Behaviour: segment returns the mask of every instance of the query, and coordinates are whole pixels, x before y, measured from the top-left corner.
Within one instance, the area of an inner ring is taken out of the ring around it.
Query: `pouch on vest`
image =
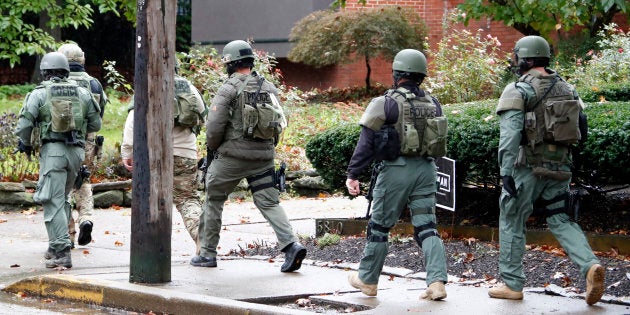
[[[75,85],[63,83],[55,83],[46,86],[47,92],[47,99],[46,104],[50,105],[50,117],[51,119],[49,131],[60,133],[65,133],[81,129],[84,115],[82,106],[79,99],[77,90],[79,87]]]
[[[576,100],[561,100],[557,101],[550,101],[545,104],[545,109],[544,114],[546,131],[552,135],[554,141],[564,144],[576,144],[581,138],[579,124],[580,103]]]
[[[420,148],[420,141],[419,137],[418,132],[413,124],[404,124],[404,137],[405,141],[402,144],[401,153],[405,155],[416,153],[418,153]]]
[[[238,97],[238,101],[241,105],[242,110],[243,134],[244,138],[267,140],[273,139],[281,134],[283,130],[283,122],[284,112],[275,96],[268,91],[260,90],[265,78],[260,78],[257,82],[249,80],[246,81]]]
[[[447,148],[447,121],[446,117],[436,117],[434,118],[427,119],[427,125],[424,133],[422,146],[425,155],[436,158],[445,156]]]
[[[176,77],[175,82],[174,124],[178,126],[188,127],[192,128],[198,126],[202,120],[202,116],[198,109],[199,105],[197,96],[190,88],[188,81]]]

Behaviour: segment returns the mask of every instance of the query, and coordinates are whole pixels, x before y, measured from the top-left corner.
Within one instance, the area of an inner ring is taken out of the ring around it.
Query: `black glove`
[[[14,152],[14,153],[18,152],[23,153],[25,153],[29,161],[31,160],[32,150],[33,152],[33,148],[34,147],[25,145],[23,141],[22,140],[18,140],[18,143],[17,148]]]
[[[503,189],[505,189],[512,197],[516,197],[517,193],[515,182],[512,176],[502,176]]]

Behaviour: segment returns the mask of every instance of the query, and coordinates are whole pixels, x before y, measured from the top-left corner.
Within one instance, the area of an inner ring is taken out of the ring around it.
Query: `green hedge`
[[[584,102],[590,102],[588,103],[598,102],[603,99],[609,102],[624,101],[626,102],[630,100],[630,85],[626,82],[622,82],[616,83],[607,84],[598,88],[597,90],[590,89],[588,90],[580,90],[579,93]]]
[[[444,111],[449,120],[449,139],[447,156],[456,160],[456,174],[458,187],[465,183],[485,186],[498,184],[499,174],[497,152],[499,137],[499,121],[495,112],[496,100],[484,101],[444,106]],[[630,159],[630,102],[615,102],[613,103],[597,103],[587,104],[585,111],[589,118],[589,137],[575,157],[579,163],[578,175],[588,176],[587,180],[602,183],[627,183],[630,170],[626,164]],[[343,124],[313,137],[306,145],[306,155],[323,179],[335,189],[344,189],[347,165],[353,153],[360,131],[359,126],[352,124]],[[366,170],[365,177],[360,180],[365,183],[369,178],[369,170]]]

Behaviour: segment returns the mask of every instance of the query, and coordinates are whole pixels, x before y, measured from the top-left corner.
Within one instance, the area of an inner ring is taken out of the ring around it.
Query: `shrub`
[[[310,139],[306,145],[306,156],[317,170],[322,179],[333,189],[337,189],[345,187],[346,174],[347,166],[354,151],[354,149],[359,138],[360,126],[356,124],[344,123],[336,127],[334,127],[316,135]],[[366,170],[365,178],[360,179],[361,182],[369,181],[369,170]]]
[[[327,246],[335,245],[339,243],[341,239],[341,236],[337,234],[325,233],[323,236],[317,239],[317,247],[321,249]]]
[[[17,115],[12,113],[3,113],[0,117],[0,181],[11,181],[16,182],[25,179],[37,179],[39,164],[36,152],[33,152],[30,160],[26,159],[23,153],[14,152],[18,142],[18,138],[13,132],[18,119]]]
[[[37,86],[34,84],[25,84],[21,85],[0,85],[0,99],[14,98],[18,98],[22,99],[27,93],[33,90]]]
[[[615,23],[606,26],[598,34],[599,39],[597,43],[600,51],[590,51],[582,58],[576,58],[576,63],[575,72],[569,75],[569,82],[574,84],[579,91],[586,95],[591,91],[599,94],[600,91],[605,91],[609,84],[615,82],[628,82],[630,79],[630,32],[624,33],[624,31],[618,28]],[[599,101],[599,97],[595,98]]]
[[[590,104],[585,111],[588,116],[589,125],[588,138],[582,149],[576,156],[581,165],[578,173],[589,181],[598,182],[629,183],[630,169],[626,166],[630,158],[630,103],[626,102],[614,103]]]
[[[506,79],[513,76],[507,70],[506,60],[510,57],[501,52],[501,44],[498,39],[490,34],[483,36],[483,30],[479,29],[475,34],[465,30],[458,29],[455,24],[460,11],[455,10],[444,23],[444,28],[449,30],[438,44],[437,50],[432,56],[429,67],[433,71],[429,75],[424,85],[429,92],[444,104],[474,101],[498,97],[507,83]]]

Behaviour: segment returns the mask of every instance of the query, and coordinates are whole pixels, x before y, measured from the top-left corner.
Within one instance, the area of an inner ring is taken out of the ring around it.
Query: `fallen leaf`
[[[110,234],[110,231],[107,230],[103,233],[107,235]]]
[[[20,265],[18,264],[13,264],[9,267],[14,268],[20,267]]]
[[[21,298],[23,298],[27,297],[27,294],[24,292],[20,291],[15,294],[15,295]]]
[[[116,246],[123,246],[124,244],[124,243],[117,241],[115,241],[114,244]]]
[[[394,275],[389,275],[389,279],[387,280],[391,281],[394,281],[395,278]]]
[[[44,299],[41,301],[44,303],[51,303],[56,302],[52,299],[48,298]]]
[[[0,223],[5,223],[9,221],[5,219],[0,219]]]
[[[90,254],[90,251],[86,249],[84,249],[83,252],[84,255],[86,255]]]

